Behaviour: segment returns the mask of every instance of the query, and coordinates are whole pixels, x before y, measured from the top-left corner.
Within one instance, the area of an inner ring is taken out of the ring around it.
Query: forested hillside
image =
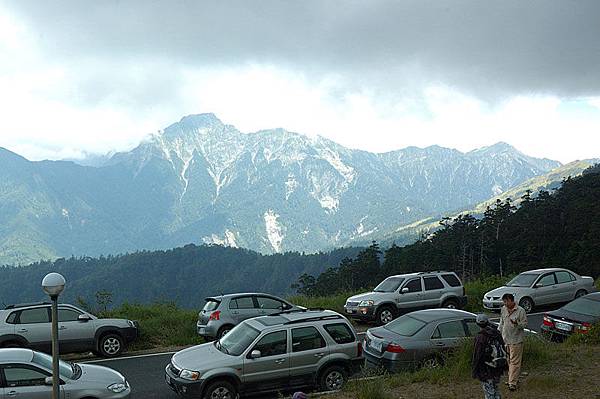
[[[93,258],[81,258],[59,259],[53,262],[39,262],[23,267],[0,267],[0,305],[48,299],[41,290],[41,281],[45,274],[51,271],[59,272],[65,276],[68,284],[61,300],[73,302],[80,299],[90,304],[109,306],[127,302],[149,303],[156,301],[173,301],[184,308],[199,308],[206,296],[232,292],[259,291],[283,295],[290,293],[290,283],[303,273],[317,274],[329,267],[337,265],[343,258],[355,256],[359,250],[354,248],[340,249],[331,252],[307,255],[296,253],[264,255],[248,250],[213,245],[205,246],[189,245],[166,251],[147,251],[124,255]]]
[[[303,275],[294,286],[300,293],[311,295],[327,295],[337,291],[352,291],[371,286],[388,275],[415,271],[444,270],[456,271],[466,280],[486,275],[506,275],[534,268],[553,267],[563,267],[597,278],[600,274],[600,164],[589,168],[579,177],[565,179],[559,188],[552,192],[541,191],[535,195],[529,192],[524,193],[519,208],[513,206],[511,199],[499,200],[487,209],[480,219],[468,214],[440,221],[442,228],[429,236],[423,237],[414,244],[402,247],[394,245],[382,251],[377,242],[360,252],[357,257],[344,259],[338,267],[328,269],[317,277],[307,274]]]

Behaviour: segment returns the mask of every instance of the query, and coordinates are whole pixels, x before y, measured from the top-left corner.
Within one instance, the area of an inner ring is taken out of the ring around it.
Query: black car
[[[574,333],[588,333],[591,327],[596,323],[600,322],[600,292],[586,295],[574,300],[559,309],[545,314],[541,328],[543,334],[549,338],[556,340],[562,340]]]

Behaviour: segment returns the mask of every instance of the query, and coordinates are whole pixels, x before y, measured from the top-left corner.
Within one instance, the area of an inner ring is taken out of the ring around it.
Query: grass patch
[[[392,395],[391,395],[386,387],[386,383],[385,378],[381,378],[383,379],[379,379],[356,381],[352,381],[348,384],[347,388],[348,392],[350,392],[358,399],[392,399]]]
[[[302,295],[298,295],[287,298],[291,303],[309,308],[321,308],[333,310],[340,313],[344,313],[343,307],[347,298],[357,294],[347,292],[345,293],[340,293],[329,296],[321,296],[311,297]]]
[[[591,327],[588,333],[584,334],[579,333],[573,334],[566,340],[566,344],[570,346],[579,345],[600,345],[600,322]]]
[[[465,310],[475,313],[483,312],[484,310],[482,302],[483,296],[488,292],[503,285],[510,280],[511,276],[507,277],[493,276],[485,277],[469,281],[464,283],[465,290],[468,297],[468,302],[465,308]]]
[[[198,316],[196,311],[192,310],[181,309],[173,303],[157,303],[149,305],[131,304],[126,303],[119,307],[105,312],[102,312],[100,316],[106,318],[123,318],[138,321],[140,329],[140,338],[131,345],[130,350],[142,350],[163,347],[179,346],[199,344],[203,342],[202,338],[197,335],[195,328]]]

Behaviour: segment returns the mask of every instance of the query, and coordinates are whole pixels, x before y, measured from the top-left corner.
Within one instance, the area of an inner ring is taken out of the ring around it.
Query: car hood
[[[234,356],[228,355],[218,350],[213,342],[211,342],[188,348],[176,353],[172,358],[172,363],[179,368],[197,371],[201,371],[207,368],[218,368],[226,364],[229,365]]]
[[[116,371],[112,369],[105,367],[96,365],[86,364],[78,364],[81,368],[82,375],[77,381],[86,383],[91,382],[103,384],[104,386],[108,386],[115,383],[124,383],[125,379],[123,375]]]
[[[121,328],[125,328],[132,327],[128,322],[126,319],[94,319],[93,322],[96,327],[103,326],[112,326]]]
[[[394,294],[393,292],[387,293],[389,292],[366,292],[368,293],[364,293],[353,296],[347,299],[347,301],[358,302],[365,300],[372,300],[377,302],[378,301],[388,299]]]
[[[557,310],[551,311],[547,313],[551,318],[562,320],[579,322],[580,323],[586,322],[592,324],[594,324],[600,321],[600,318],[588,315],[572,312],[561,308]]]
[[[500,297],[501,298],[504,294],[508,293],[512,294],[516,297],[515,298],[520,296],[520,295],[530,291],[532,289],[528,287],[513,287],[503,286],[498,288],[497,288],[488,292],[484,295],[485,297],[492,296]]]

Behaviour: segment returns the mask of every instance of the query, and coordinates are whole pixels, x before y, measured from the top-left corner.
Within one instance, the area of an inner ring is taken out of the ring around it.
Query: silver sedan
[[[490,310],[499,310],[502,306],[502,296],[507,293],[513,294],[517,303],[528,313],[532,311],[535,306],[570,302],[579,297],[596,291],[593,278],[579,275],[569,270],[560,268],[549,268],[529,271],[519,274],[504,286],[495,289],[485,294],[483,298],[483,307]]]
[[[46,354],[27,349],[12,348],[8,349],[0,349],[0,394],[4,389],[5,397],[10,398],[47,399],[51,396],[52,388],[52,358]],[[119,373],[109,368],[92,365],[60,362],[59,367],[61,398],[77,399],[86,398],[111,399],[125,399],[130,397],[130,387],[124,377]]]

